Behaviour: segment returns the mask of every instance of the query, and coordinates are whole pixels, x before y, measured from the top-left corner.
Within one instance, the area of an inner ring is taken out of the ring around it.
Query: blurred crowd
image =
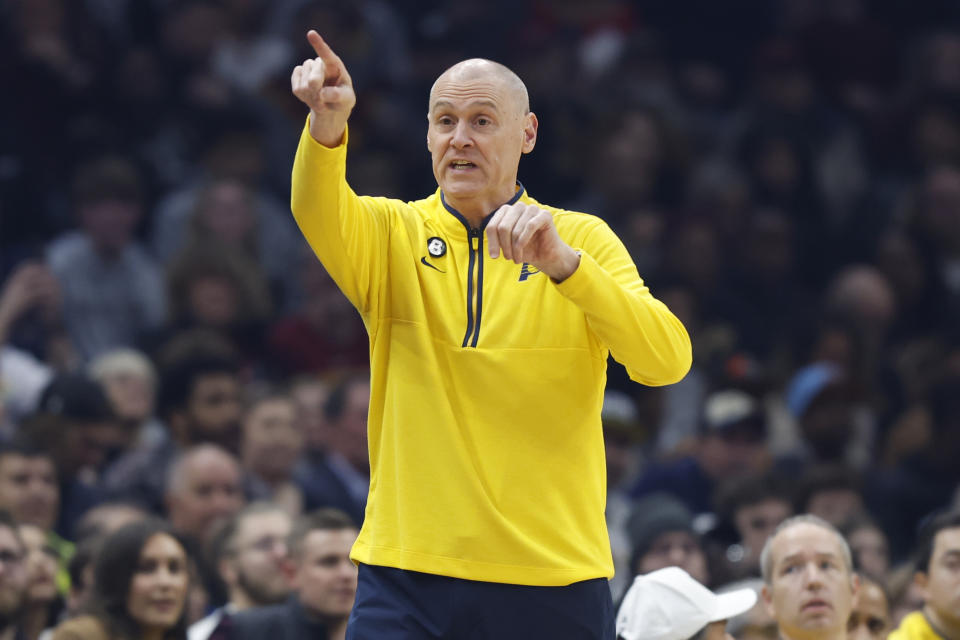
[[[893,0],[592,0],[521,0],[442,4],[417,0],[12,0],[0,6],[0,76],[9,96],[0,103],[0,504],[54,561],[50,605],[31,624],[31,640],[70,607],[71,586],[93,579],[67,569],[71,558],[93,558],[96,540],[118,520],[144,522],[137,545],[167,527],[183,540],[198,587],[190,612],[193,621],[232,600],[223,529],[248,502],[288,520],[274,538],[286,540],[292,521],[319,508],[331,508],[359,526],[369,483],[365,428],[369,391],[364,324],[302,241],[289,213],[289,171],[306,112],[290,91],[289,72],[312,53],[304,34],[315,27],[346,62],[359,98],[350,122],[349,182],[358,193],[415,200],[435,190],[425,143],[426,98],[435,76],[457,60],[480,55],[507,64],[526,81],[540,124],[538,148],[521,162],[520,181],[542,202],[599,215],[620,235],[652,292],[680,316],[694,341],[694,367],[683,382],[663,389],[640,387],[612,360],[604,413],[608,469],[608,521],[618,574],[612,586],[619,596],[633,575],[657,568],[644,560],[654,551],[710,587],[759,576],[759,548],[780,521],[795,513],[815,513],[845,531],[861,571],[886,590],[896,617],[919,606],[911,565],[918,529],[932,514],[960,506],[960,22],[960,6],[949,0],[910,3]],[[280,561],[288,547],[261,539],[262,551]],[[283,601],[285,588],[241,605]]]

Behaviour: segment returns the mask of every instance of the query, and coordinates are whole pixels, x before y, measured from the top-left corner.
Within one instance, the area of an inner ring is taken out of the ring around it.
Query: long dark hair
[[[187,546],[165,521],[151,517],[124,526],[107,537],[102,546],[95,565],[95,587],[89,611],[104,622],[111,634],[130,640],[138,639],[141,635],[140,624],[132,618],[127,608],[128,595],[134,575],[139,565],[142,551],[148,540],[156,534],[166,534],[177,540],[187,554]],[[186,601],[183,611],[175,625],[164,634],[164,638],[170,640],[186,640]],[[190,560],[188,556],[184,571],[188,570]]]

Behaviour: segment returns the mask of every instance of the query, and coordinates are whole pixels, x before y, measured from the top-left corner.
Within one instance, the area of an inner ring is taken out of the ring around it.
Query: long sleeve
[[[692,363],[692,350],[689,335],[677,317],[649,292],[621,241],[606,224],[598,220],[598,224],[583,238],[580,266],[570,277],[557,285],[559,291],[583,310],[591,328],[609,349],[616,360],[625,366],[632,380],[654,387],[674,383],[684,378]]]
[[[302,132],[293,167],[291,206],[296,222],[315,253],[350,301],[365,315],[376,304],[378,288],[384,279],[389,228],[386,218],[387,213],[386,198],[359,197],[347,184],[345,175],[347,134],[339,147],[328,148],[318,143],[309,135],[309,121]]]

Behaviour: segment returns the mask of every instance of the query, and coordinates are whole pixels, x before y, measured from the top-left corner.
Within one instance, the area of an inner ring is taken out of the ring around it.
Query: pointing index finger
[[[311,29],[307,34],[307,38],[318,57],[326,64],[335,63],[339,59],[319,34],[316,30]]]

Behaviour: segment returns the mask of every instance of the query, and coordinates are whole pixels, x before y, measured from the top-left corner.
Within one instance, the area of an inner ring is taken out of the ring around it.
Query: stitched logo
[[[446,244],[444,240],[438,237],[430,237],[427,242],[427,250],[430,255],[435,258],[442,257],[446,252]]]
[[[536,274],[541,271],[528,263],[523,263],[521,269],[520,275],[518,281],[518,282],[522,282],[526,280],[531,276]]]
[[[445,271],[440,269],[432,264],[426,261],[426,256],[421,257],[421,263],[428,267],[429,267],[438,271],[442,273],[445,273]]]

